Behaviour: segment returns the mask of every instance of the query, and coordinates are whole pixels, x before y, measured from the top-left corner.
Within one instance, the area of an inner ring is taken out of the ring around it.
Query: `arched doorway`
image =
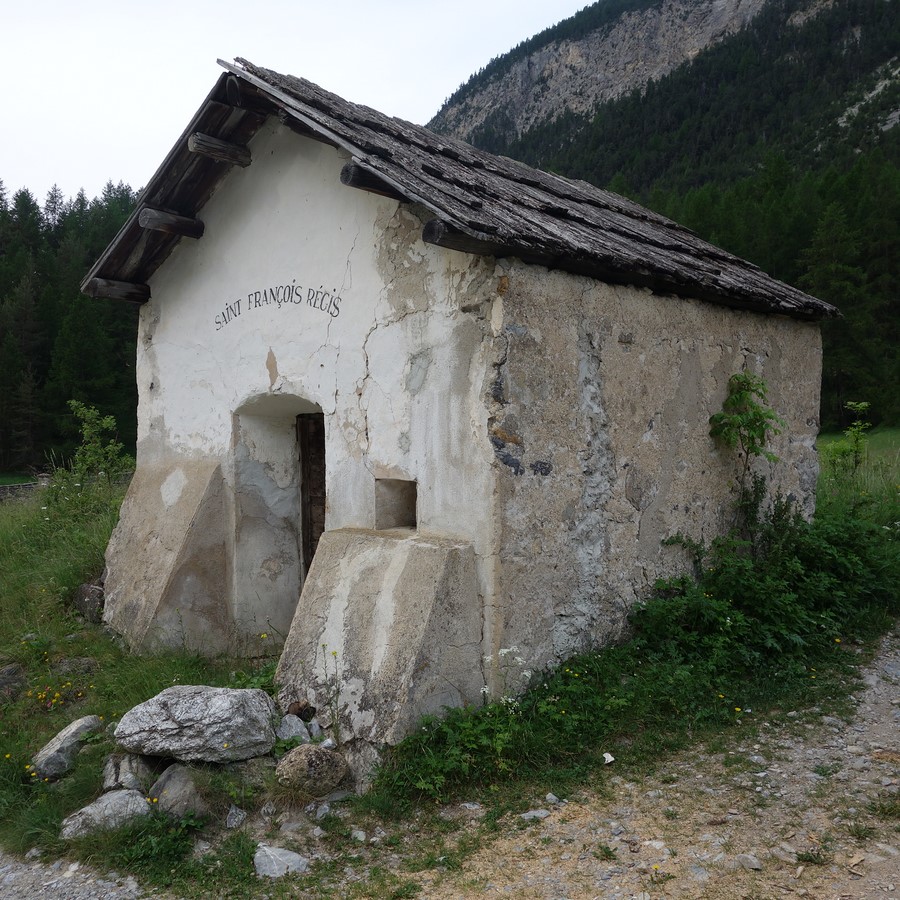
[[[234,541],[232,591],[234,619],[240,631],[250,635],[264,633],[287,634],[308,569],[325,524],[325,426],[323,412],[316,403],[294,395],[264,395],[247,400],[234,412],[232,445],[234,505]]]

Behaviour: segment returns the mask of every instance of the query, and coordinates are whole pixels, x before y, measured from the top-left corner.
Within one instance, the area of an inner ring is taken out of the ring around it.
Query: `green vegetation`
[[[0,485],[12,485],[28,483],[34,480],[31,476],[23,474],[9,473],[4,474],[0,474]]]
[[[92,300],[79,294],[80,281],[133,209],[137,194],[126,185],[108,183],[101,196],[91,201],[82,192],[68,201],[56,187],[50,189],[42,207],[27,189],[17,190],[10,199],[0,179],[0,470],[46,469],[48,455],[68,456],[77,445],[79,424],[67,404],[73,399],[108,411],[118,423],[123,443],[133,449],[136,435],[134,366],[138,312],[127,305]]]

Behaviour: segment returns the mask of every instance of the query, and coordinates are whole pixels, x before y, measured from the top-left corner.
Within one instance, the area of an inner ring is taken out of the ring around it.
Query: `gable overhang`
[[[351,158],[341,172],[341,184],[418,205],[434,214],[422,231],[423,242],[468,253],[505,257],[606,281],[758,312],[814,320],[838,314],[836,309],[768,276],[758,268],[701,240],[692,232],[615,194],[545,173],[345,101],[303,80],[278,75],[241,60],[234,64],[218,60],[226,69],[140,196],[137,207],[82,282],[81,289],[86,295],[142,304],[150,298],[149,280],[182,238],[197,239],[203,236],[202,208],[233,167],[252,164],[249,142],[271,115],[302,135],[343,149]]]

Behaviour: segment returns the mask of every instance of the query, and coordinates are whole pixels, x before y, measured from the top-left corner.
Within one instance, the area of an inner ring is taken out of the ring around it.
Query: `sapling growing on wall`
[[[761,377],[745,370],[731,376],[728,383],[728,392],[721,411],[710,417],[710,433],[713,438],[722,441],[727,447],[737,450],[741,463],[741,470],[738,478],[739,496],[739,508],[746,511],[748,504],[754,505],[761,497],[761,482],[751,477],[751,466],[754,459],[761,456],[774,463],[779,458],[767,448],[769,437],[780,433],[785,423],[767,404],[767,384]]]

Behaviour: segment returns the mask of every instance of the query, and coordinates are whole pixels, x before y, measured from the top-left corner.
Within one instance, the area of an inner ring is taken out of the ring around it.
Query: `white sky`
[[[70,198],[82,187],[92,199],[108,180],[142,187],[162,161],[222,71],[215,61],[239,56],[282,73],[305,77],[342,97],[424,125],[447,98],[472,73],[523,40],[590,4],[590,0],[459,0],[436,4],[411,0],[346,0],[339,2],[300,0],[89,0],[1,0],[0,35],[7,81],[0,97],[0,175],[9,196],[26,186],[41,204],[53,182]]]

